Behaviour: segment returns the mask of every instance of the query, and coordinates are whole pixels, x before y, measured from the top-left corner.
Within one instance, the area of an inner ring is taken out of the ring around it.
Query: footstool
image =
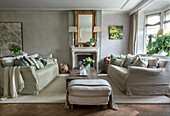
[[[116,104],[113,101],[113,96],[112,89],[110,85],[106,80],[102,79],[75,79],[77,80],[72,80],[69,84],[67,89],[66,106],[68,108],[73,107],[73,104],[82,105],[107,105],[108,103],[112,106],[110,107],[117,110],[118,109]]]

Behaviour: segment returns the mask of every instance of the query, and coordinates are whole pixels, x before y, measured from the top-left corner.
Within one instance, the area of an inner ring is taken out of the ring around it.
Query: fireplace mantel
[[[92,54],[94,59],[92,59],[96,61],[93,63],[95,63],[94,67],[95,67],[98,73],[99,69],[99,47],[77,47],[71,46],[72,60],[72,69],[77,67],[76,64],[76,60],[77,54],[84,54],[84,55],[88,54]]]

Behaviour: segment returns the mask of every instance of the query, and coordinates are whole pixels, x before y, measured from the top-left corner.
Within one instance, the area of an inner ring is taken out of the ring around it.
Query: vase
[[[87,64],[85,67],[86,71],[87,70],[90,68],[90,64]]]

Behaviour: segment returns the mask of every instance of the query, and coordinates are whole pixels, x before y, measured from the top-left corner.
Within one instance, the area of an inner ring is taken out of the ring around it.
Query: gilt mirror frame
[[[96,19],[96,11],[94,10],[75,10],[74,22],[76,27],[77,27],[77,34],[76,32],[74,38],[75,36],[74,40],[75,38],[75,45],[77,48],[78,44],[82,44],[85,48],[87,45],[86,43],[79,42],[79,15],[92,15],[92,37],[94,37],[95,41],[95,45],[93,47],[97,46],[96,45],[96,40],[97,36],[96,38],[96,33],[93,32],[94,28],[94,25],[95,27],[97,22]]]

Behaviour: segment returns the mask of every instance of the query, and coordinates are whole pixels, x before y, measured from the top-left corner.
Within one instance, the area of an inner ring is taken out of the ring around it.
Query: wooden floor
[[[119,110],[120,111],[117,111],[109,109],[103,109],[103,107],[99,106],[74,106],[74,110],[68,110],[64,109],[64,104],[0,104],[0,116],[170,116],[170,105],[138,105],[122,104],[118,104]]]

